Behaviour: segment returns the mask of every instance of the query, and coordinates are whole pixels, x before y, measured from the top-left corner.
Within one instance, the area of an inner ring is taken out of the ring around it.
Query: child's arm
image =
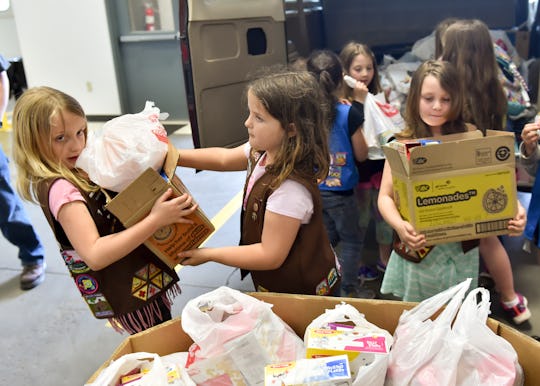
[[[196,266],[211,261],[248,270],[271,270],[279,268],[286,259],[295,240],[300,227],[300,220],[279,214],[266,210],[261,241],[262,242],[249,245],[215,248],[203,248],[182,252],[178,254],[178,262],[183,265],[189,265]]]
[[[189,223],[184,217],[196,211],[197,205],[192,205],[192,198],[187,194],[171,199],[172,190],[168,189],[156,202],[148,215],[139,222],[124,231],[100,237],[94,221],[84,202],[80,201],[73,201],[62,206],[58,214],[58,220],[75,250],[81,258],[91,269],[96,271],[102,269],[126,256],[150,237],[160,228],[169,224],[182,222]]]
[[[194,149],[179,149],[180,156],[177,165],[202,170],[225,171],[237,171],[246,170],[247,166],[247,158],[244,152],[245,143],[234,148],[221,148],[217,147]]]
[[[368,148],[361,126],[356,131],[351,137],[351,141],[355,158],[357,161],[361,162],[367,159],[368,155]]]
[[[398,234],[399,238],[411,248],[415,250],[425,246],[425,236],[422,234],[418,234],[410,223],[402,219],[394,200],[391,170],[387,161],[385,161],[380,189],[378,199],[378,209],[385,220]]]
[[[524,231],[526,224],[527,220],[526,211],[518,199],[517,204],[518,210],[515,218],[509,221],[508,228],[510,232],[508,235],[511,236],[520,236]]]

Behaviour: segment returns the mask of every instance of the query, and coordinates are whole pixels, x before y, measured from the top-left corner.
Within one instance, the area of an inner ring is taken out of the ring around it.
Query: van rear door
[[[247,80],[247,74],[263,66],[277,64],[286,64],[287,56],[283,0],[180,0],[180,39],[187,103],[194,145],[195,148],[203,147],[224,146],[231,147],[247,141],[247,131],[243,123],[247,117],[247,109],[242,98]]]

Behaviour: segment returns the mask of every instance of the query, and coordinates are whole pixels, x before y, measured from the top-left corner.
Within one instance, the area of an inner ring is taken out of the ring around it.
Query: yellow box
[[[177,162],[179,155],[178,150],[170,145],[163,167],[166,178],[151,168],[144,172],[106,205],[106,208],[118,218],[126,228],[135,224],[148,215],[155,202],[168,188],[172,188],[174,196],[179,196],[189,191],[176,174]],[[192,219],[193,224],[176,223],[161,228],[150,238],[144,244],[161,259],[172,268],[177,264],[173,259],[178,252],[196,248],[202,244],[214,230],[214,226],[200,208],[186,218]]]
[[[398,209],[402,217],[414,226],[417,232],[425,234],[428,245],[481,238],[486,236],[507,234],[508,221],[514,217],[517,211],[517,192],[515,172],[514,133],[488,130],[485,137],[478,131],[449,135],[435,138],[442,143],[414,147],[411,141],[401,142],[397,141],[383,147],[384,152],[392,171],[394,195]]]

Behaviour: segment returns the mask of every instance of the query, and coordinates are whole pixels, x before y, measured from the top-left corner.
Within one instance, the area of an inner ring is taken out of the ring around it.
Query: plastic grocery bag
[[[400,318],[394,334],[394,344],[390,354],[387,375],[385,385],[390,386],[421,385],[429,386],[448,385],[455,385],[457,365],[461,355],[461,349],[463,342],[455,342],[455,335],[451,328],[452,322],[458,311],[466,292],[470,288],[471,278],[423,301],[409,311],[404,311]],[[445,309],[433,320],[429,319],[446,305]]]
[[[484,288],[478,288],[471,291],[468,295],[460,309],[453,326],[453,330],[458,338],[464,341],[462,352],[457,368],[456,385],[463,386],[475,385],[479,386],[498,385],[502,386],[523,385],[523,371],[518,362],[517,353],[509,342],[496,334],[488,327],[486,323],[490,310],[490,292]],[[481,301],[477,302],[479,294]]]
[[[182,328],[195,342],[190,348],[190,354],[186,366],[189,375],[198,384],[206,382],[213,385],[262,385],[264,381],[264,365],[295,360],[304,357],[304,347],[302,339],[280,318],[272,310],[272,305],[233,289],[223,286],[191,300],[184,307],[181,318]]]
[[[143,368],[149,371],[139,380],[138,386],[168,386],[167,375],[166,369],[159,355],[154,353],[140,352],[133,353],[124,355],[114,361],[106,368],[102,371],[93,383],[86,384],[85,386],[114,386],[120,384],[120,377],[134,370]]]
[[[348,351],[359,350],[348,354],[353,379],[353,386],[367,385],[376,386],[384,384],[388,361],[388,354],[393,342],[393,337],[389,332],[367,321],[364,315],[350,304],[340,303],[333,309],[328,309],[322,314],[311,322],[306,329],[304,337],[304,342],[307,352],[307,357],[317,357],[317,351],[328,349],[345,349],[346,345]],[[336,335],[331,334],[328,330],[336,331]],[[345,347],[340,347],[342,342]]]
[[[390,104],[380,101],[372,94],[368,93],[364,105],[364,116],[365,118],[363,127],[364,135],[368,148],[368,158],[374,160],[386,158],[382,150],[382,146],[388,143],[394,135],[404,129],[404,121],[400,114],[399,110]]]
[[[86,171],[93,182],[102,187],[116,192],[120,192],[150,167],[159,172],[163,164],[168,148],[168,140],[166,131],[159,119],[167,119],[168,113],[160,114],[160,110],[151,102],[147,101],[143,111],[136,114],[128,114],[117,117],[105,123],[102,129],[89,132],[87,144],[76,162],[76,166]]]

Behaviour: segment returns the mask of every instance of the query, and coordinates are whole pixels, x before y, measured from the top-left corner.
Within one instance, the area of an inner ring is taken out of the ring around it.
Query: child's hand
[[[346,105],[351,105],[351,102],[346,98],[341,98],[340,100],[339,98],[339,103]]]
[[[524,145],[525,155],[528,156],[535,152],[539,139],[540,122],[535,123],[529,123],[525,125],[522,131],[521,136]]]
[[[508,235],[513,237],[520,236],[523,232],[525,228],[526,224],[526,212],[524,208],[518,200],[518,210],[515,218],[509,221],[508,228],[510,232]]]
[[[426,245],[425,235],[421,234],[417,234],[414,228],[410,223],[406,221],[402,221],[400,226],[396,228],[396,232],[397,232],[400,239],[410,248],[414,250],[418,250]]]
[[[353,90],[354,99],[363,104],[369,91],[368,88],[363,82],[357,81]]]
[[[205,248],[196,249],[180,252],[177,256],[177,262],[184,266],[197,266],[207,262],[212,261],[210,256],[211,252],[211,249]]]
[[[184,217],[194,212],[197,208],[197,204],[193,204],[191,196],[185,193],[178,197],[171,198],[173,193],[170,187],[154,204],[149,215],[153,217],[159,227],[175,223],[186,223],[190,224],[194,222]]]

